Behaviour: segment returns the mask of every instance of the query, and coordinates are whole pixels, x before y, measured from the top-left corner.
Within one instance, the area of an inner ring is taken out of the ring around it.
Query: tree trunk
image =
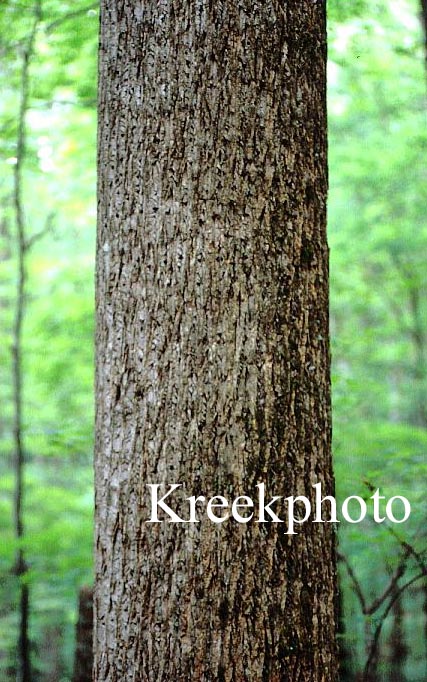
[[[421,587],[421,594],[420,596],[423,601],[422,612],[423,610],[424,624],[423,633],[424,653],[424,657],[425,675],[427,680],[427,584],[425,581]]]
[[[420,0],[421,20],[423,34],[424,44],[424,55],[426,71],[427,76],[427,0]]]
[[[394,602],[392,609],[393,617],[393,622],[391,634],[389,639],[390,655],[390,673],[389,678],[390,682],[406,682],[405,667],[408,655],[408,648],[405,640],[404,617],[404,612],[401,597]]]
[[[340,682],[352,682],[353,678],[352,667],[352,656],[351,651],[346,640],[346,634],[344,608],[343,597],[343,593],[339,582],[339,586],[337,598],[338,602],[338,621],[337,625],[338,633],[338,641],[339,645],[338,649],[339,653],[339,678]]]
[[[80,589],[79,599],[78,620],[76,630],[76,645],[74,663],[73,682],[92,682],[93,654],[93,587],[84,587]]]
[[[58,624],[52,624],[46,626],[43,630],[43,638],[38,657],[42,664],[43,674],[43,682],[61,682],[61,680],[67,679],[64,668],[62,644],[64,634],[62,625]],[[84,682],[91,682],[91,676]]]
[[[96,681],[252,681],[332,682],[336,679],[334,538],[331,524],[307,522],[289,536],[284,524],[252,521],[212,523],[199,503],[197,523],[150,522],[150,484],[183,484],[167,502],[188,520],[186,496],[256,496],[256,485],[264,482],[267,496],[313,495],[312,485],[320,481],[323,495],[332,494],[328,328],[328,255],[326,236],[325,2],[317,1],[254,3],[248,0],[213,2],[102,0],[101,9],[99,124],[99,213],[97,259],[96,586],[95,603],[95,677]]]
[[[378,666],[380,655],[380,650],[379,641],[376,641],[372,633],[372,622],[370,618],[365,616],[364,626],[365,634],[365,649],[366,661],[364,669],[360,676],[361,682],[377,682],[378,678]]]
[[[23,168],[27,152],[27,116],[29,107],[30,85],[30,67],[38,28],[41,17],[41,0],[36,0],[32,8],[33,15],[31,29],[22,45],[22,56],[19,107],[17,119],[16,162],[14,166],[13,183],[13,200],[15,217],[17,257],[16,296],[12,334],[12,348],[13,422],[14,467],[15,479],[13,513],[14,511],[14,528],[17,545],[14,570],[19,580],[19,598],[16,682],[31,682],[32,675],[31,664],[31,644],[29,636],[30,604],[30,591],[26,576],[28,568],[22,544],[24,536],[24,480],[25,458],[23,419],[23,330],[27,285],[27,266],[26,259],[28,246],[26,222],[23,197]]]

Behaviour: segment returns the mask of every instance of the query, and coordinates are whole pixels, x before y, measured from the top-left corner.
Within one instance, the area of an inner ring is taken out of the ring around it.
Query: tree
[[[97,260],[97,347],[95,676],[97,680],[336,680],[334,532],[330,523],[305,523],[295,535],[285,533],[282,523],[226,522],[167,523],[150,523],[149,485],[182,483],[170,504],[184,517],[185,496],[254,495],[261,482],[270,495],[313,495],[312,485],[320,481],[325,494],[332,494],[328,333],[328,255],[326,237],[325,3],[306,0],[284,4],[241,2],[165,3],[103,0],[101,10],[99,122],[99,214]]]
[[[17,669],[16,678],[17,682],[31,682],[31,659],[29,634],[30,594],[27,578],[28,568],[22,543],[24,536],[23,510],[25,453],[24,448],[22,409],[23,405],[22,336],[27,280],[27,266],[26,257],[29,245],[23,207],[22,184],[22,169],[26,153],[26,121],[28,110],[29,88],[29,70],[38,25],[41,18],[41,2],[37,0],[34,9],[34,17],[31,31],[22,47],[22,69],[21,73],[22,85],[20,96],[19,117],[13,187],[17,251],[17,276],[15,309],[13,327],[12,360],[14,414],[13,423],[14,461],[15,484],[14,497],[14,522],[17,550],[14,570],[19,580],[19,632],[17,646]]]
[[[35,0],[25,3],[6,0],[0,4],[0,69],[3,85],[0,154],[2,167],[0,233],[0,382],[3,390],[0,411],[0,534],[2,539],[0,551],[0,679],[6,681],[71,678],[74,642],[72,617],[80,584],[92,580],[92,419],[91,415],[93,312],[92,291],[93,211],[95,179],[94,138],[96,87],[97,12],[89,9],[87,0],[79,0],[67,8],[68,2]]]
[[[421,16],[421,20],[423,32],[424,41],[425,55],[426,67],[427,65],[427,0],[420,0]]]
[[[329,21],[329,145],[330,153],[329,238],[331,249],[331,304],[333,375],[334,453],[338,497],[343,498],[350,494],[366,495],[368,484],[381,485],[384,495],[404,494],[410,499],[414,511],[395,537],[386,526],[371,522],[353,528],[341,523],[339,530],[340,553],[346,556],[366,599],[365,609],[349,575],[342,574],[346,628],[352,639],[352,666],[365,679],[390,678],[389,632],[394,629],[393,593],[371,614],[365,612],[385,593],[401,559],[401,541],[414,550],[399,581],[405,613],[402,625],[406,640],[411,644],[404,671],[411,681],[425,677],[425,635],[422,592],[426,545],[421,518],[426,508],[422,489],[418,487],[425,465],[419,458],[427,437],[423,416],[426,393],[425,371],[426,307],[425,265],[427,241],[425,229],[426,184],[421,175],[425,166],[425,87],[418,1],[405,0],[398,7],[386,2],[376,3],[343,23]]]
[[[93,656],[93,649],[92,645],[93,635],[93,587],[84,586],[80,591],[79,598],[78,620],[76,630],[76,643],[73,678],[73,682],[90,682],[92,678]]]

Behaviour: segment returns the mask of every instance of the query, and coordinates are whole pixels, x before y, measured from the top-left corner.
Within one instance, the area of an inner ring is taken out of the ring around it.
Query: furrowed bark
[[[207,2],[103,0],[101,4],[97,280],[97,346],[95,671],[96,681],[252,681],[332,682],[336,680],[334,539],[331,525],[306,523],[296,535],[285,535],[282,523],[151,524],[147,483],[182,483],[188,495],[255,495],[255,485],[264,482],[271,495],[313,495],[312,484],[321,481],[323,494],[332,494],[328,329],[328,255],[326,236],[325,2],[256,3],[244,1]]]

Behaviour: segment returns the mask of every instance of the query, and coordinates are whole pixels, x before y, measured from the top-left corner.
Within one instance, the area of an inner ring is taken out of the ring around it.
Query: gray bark
[[[334,493],[331,469],[328,327],[328,254],[326,238],[325,1],[259,2],[240,0],[217,2],[102,0],[99,78],[99,210],[97,260],[97,338],[95,677],[96,681],[257,681],[330,682],[336,681],[334,540],[331,525],[306,523],[296,535],[285,535],[282,524],[202,521],[194,524],[150,523],[148,483],[182,483],[188,495],[255,495],[255,485],[263,482],[271,495],[313,495],[311,485],[321,481],[324,495]]]

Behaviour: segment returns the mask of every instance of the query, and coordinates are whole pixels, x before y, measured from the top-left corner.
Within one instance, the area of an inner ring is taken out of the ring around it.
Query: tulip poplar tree
[[[328,251],[326,239],[326,203],[327,181],[325,92],[326,40],[325,0],[249,1],[101,0],[99,87],[96,386],[96,566],[94,675],[97,682],[246,681],[332,682],[336,681],[334,525],[307,521],[291,534],[266,511],[264,521],[249,517],[252,510],[242,498],[239,513],[247,518],[238,524],[224,503],[241,495],[254,499],[261,483],[270,497],[306,495],[313,500],[313,484],[320,482],[325,495],[334,495],[331,465],[328,324]],[[174,483],[182,486],[165,500],[181,518],[188,519],[188,496],[218,497],[214,523],[207,517],[203,499],[197,502],[195,522],[175,524],[159,504],[159,522],[149,522],[152,511],[151,485],[166,493]],[[279,514],[275,501],[269,509]]]

